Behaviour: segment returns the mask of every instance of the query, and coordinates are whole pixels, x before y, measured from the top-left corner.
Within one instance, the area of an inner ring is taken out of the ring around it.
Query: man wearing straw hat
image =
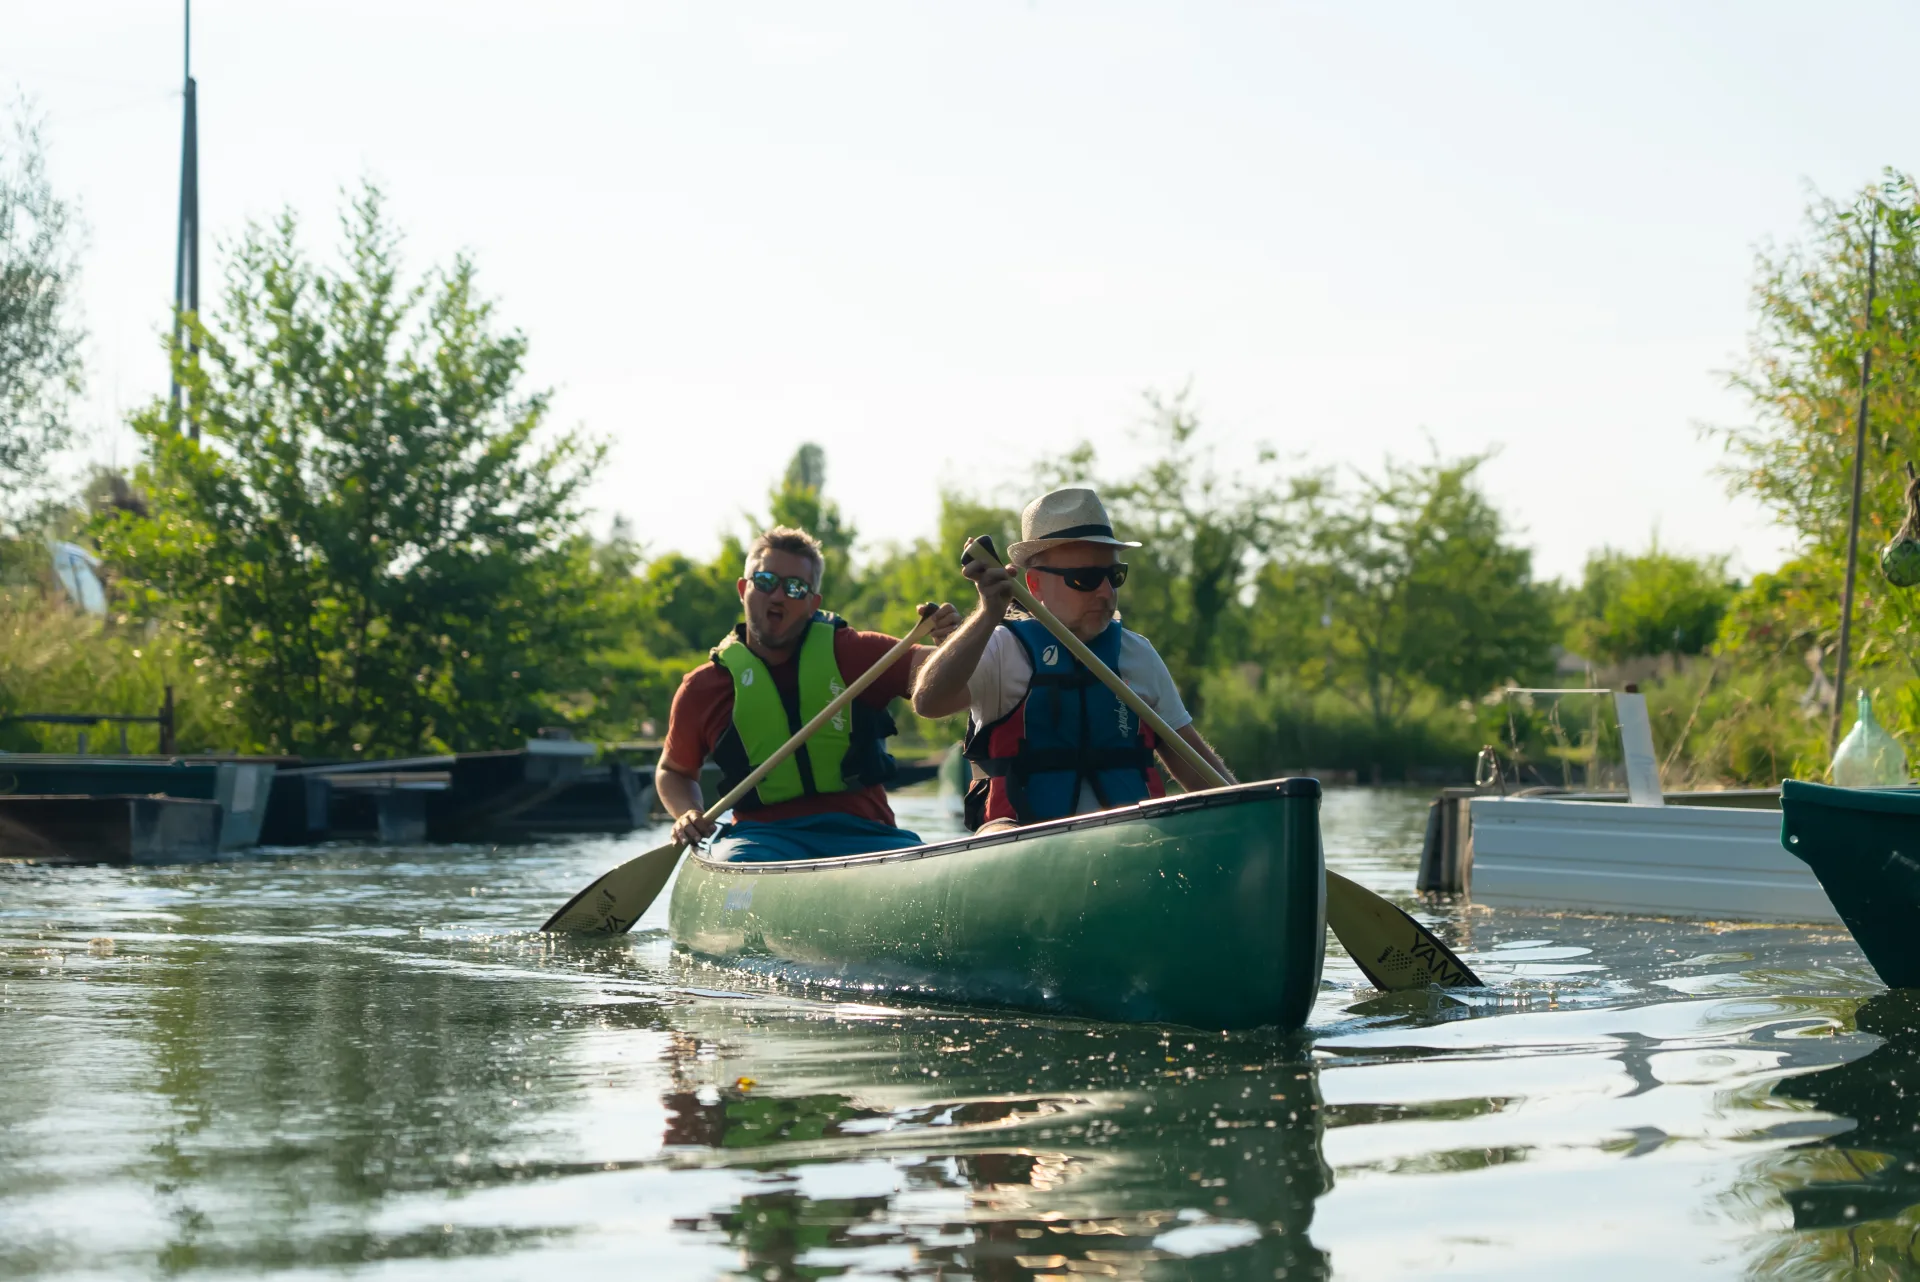
[[[1028,589],[1203,757],[1231,779],[1223,762],[1196,730],[1164,662],[1145,638],[1122,627],[1116,614],[1117,594],[1129,570],[1116,551],[1142,544],[1117,538],[1105,509],[1092,489],[1068,487],[1039,497],[1022,512],[1022,536],[1005,567],[972,560],[964,571],[976,584],[980,606],[917,671],[911,703],[924,718],[969,712],[966,752],[976,776],[968,792],[967,823],[982,832],[1119,806],[1162,795],[1161,762],[1188,790],[1207,786],[1178,755],[1164,752],[1149,728],[1033,618],[1008,618],[1013,574],[1023,575]]]

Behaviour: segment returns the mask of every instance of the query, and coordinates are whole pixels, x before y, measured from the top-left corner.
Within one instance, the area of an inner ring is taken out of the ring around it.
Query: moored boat
[[[524,748],[458,754],[448,769],[450,786],[443,792],[428,795],[425,819],[428,839],[436,842],[484,840],[497,834],[498,825],[565,789],[579,778],[587,762],[599,752],[596,744],[568,739],[540,739],[527,740]]]
[[[1206,791],[1002,832],[871,855],[774,863],[733,864],[691,853],[680,869],[668,914],[675,944],[698,956],[801,980],[926,999],[995,1005],[1068,1015],[1221,1029],[1302,1026],[1318,993],[1325,927],[1324,874],[1315,779],[1286,779]]]
[[[1631,805],[1621,796],[1475,797],[1471,802],[1470,890],[1474,902],[1503,907],[1537,907],[1552,910],[1710,919],[1820,923],[1840,919],[1817,879],[1780,849],[1778,799],[1770,792],[1667,794],[1660,805]]]
[[[1817,879],[1779,848],[1779,793],[1772,788],[1666,793],[1644,697],[1631,684],[1621,691],[1509,688],[1509,696],[1613,695],[1626,792],[1578,792],[1544,789],[1509,795],[1496,749],[1482,749],[1474,790],[1448,790],[1436,804],[1422,861],[1421,889],[1469,892],[1476,903],[1568,911],[1710,919],[1813,923],[1839,920]],[[1458,823],[1460,807],[1469,807],[1467,824]]]
[[[162,864],[202,862],[224,857],[220,841],[224,807],[212,800],[153,795],[0,795],[0,858],[42,864]]]
[[[647,824],[653,801],[653,766],[636,767],[616,759],[605,764],[585,766],[578,779],[540,802],[501,822],[502,831],[523,835],[562,833],[596,833],[625,834]]]
[[[487,840],[512,833],[506,822],[573,785],[598,749],[594,744],[566,739],[534,739],[523,748],[394,759],[314,763],[282,768],[274,778],[264,838],[270,844],[308,844],[332,839],[447,842]]]
[[[1788,779],[1782,786],[1781,845],[1810,867],[1881,980],[1893,988],[1920,987],[1920,790],[1843,788]]]
[[[257,845],[276,766],[274,759],[152,756],[110,757],[73,754],[20,754],[0,754],[0,795],[91,796],[155,795],[219,803],[218,846],[225,852]]]

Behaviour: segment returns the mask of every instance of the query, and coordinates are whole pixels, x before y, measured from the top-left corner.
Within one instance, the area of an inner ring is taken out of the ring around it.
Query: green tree
[[[580,526],[579,494],[601,451],[576,434],[547,431],[548,394],[520,390],[526,340],[500,328],[464,257],[408,286],[401,281],[397,237],[369,186],[343,215],[344,259],[336,269],[317,266],[302,252],[293,215],[250,229],[231,254],[221,306],[210,326],[190,317],[199,350],[176,366],[202,439],[177,432],[157,402],[133,421],[149,445],[149,515],[121,512],[100,521],[99,538],[140,608],[186,621],[221,668],[252,746],[313,754],[461,749],[507,744],[566,714],[603,625],[603,576]]]
[[[1862,351],[1871,348],[1873,371],[1860,529],[1861,561],[1853,661],[1863,673],[1886,663],[1899,663],[1907,682],[1920,675],[1920,617],[1912,593],[1890,589],[1878,573],[1874,557],[1903,519],[1903,461],[1920,459],[1920,239],[1914,178],[1891,170],[1848,203],[1818,197],[1808,209],[1803,239],[1758,257],[1753,296],[1755,318],[1747,359],[1731,380],[1752,405],[1752,421],[1721,431],[1734,460],[1729,472],[1732,489],[1755,498],[1796,538],[1796,578],[1811,590],[1788,593],[1780,603],[1796,618],[1783,626],[1812,634],[1830,658],[1836,637],[1849,513]],[[1866,314],[1869,237],[1875,243],[1876,283],[1872,316]]]
[[[1197,714],[1203,702],[1203,678],[1214,665],[1241,657],[1246,642],[1247,592],[1263,554],[1271,550],[1312,480],[1285,481],[1275,473],[1273,452],[1261,449],[1250,467],[1223,468],[1208,441],[1187,387],[1172,395],[1145,392],[1146,415],[1138,430],[1149,456],[1132,474],[1101,475],[1094,446],[1085,442],[1039,469],[1038,491],[1083,483],[1097,488],[1123,537],[1139,539],[1145,546],[1123,553],[1131,572],[1120,603],[1127,626],[1149,638],[1168,664],[1184,699]]]
[[[54,193],[45,172],[45,152],[36,124],[23,104],[18,111],[11,141],[0,141],[0,518],[18,518],[25,499],[40,490],[47,457],[69,439],[68,405],[81,386],[81,331],[74,313],[78,270],[78,229],[69,206]]]
[[[1550,670],[1555,631],[1551,593],[1532,578],[1530,552],[1510,541],[1501,515],[1475,482],[1485,455],[1413,465],[1388,462],[1379,477],[1361,477],[1357,488],[1344,494],[1330,485],[1304,495],[1300,521],[1307,542],[1302,554],[1269,564],[1261,574],[1255,603],[1269,664],[1303,668],[1310,682],[1336,691],[1381,727],[1397,724],[1424,690],[1455,700],[1478,696],[1505,679],[1536,679]]]
[[[626,738],[652,721],[656,730],[664,730],[673,697],[686,673],[706,662],[710,651],[739,620],[741,612],[735,589],[745,551],[740,540],[728,537],[716,559],[703,563],[673,551],[654,558],[608,586],[608,612],[615,621],[611,645],[595,657],[597,704],[588,720],[603,737]]]
[[[803,443],[796,451],[781,480],[769,494],[769,518],[764,524],[756,523],[757,530],[779,525],[801,528],[821,541],[825,564],[823,582],[830,591],[848,592],[853,569],[852,550],[857,538],[857,531],[842,515],[838,504],[825,497],[826,461],[824,450],[815,443]],[[733,576],[737,578],[740,566],[736,563]]]
[[[1103,491],[1128,537],[1140,539],[1146,546],[1127,555],[1143,572],[1128,581],[1126,610],[1136,629],[1153,639],[1196,716],[1203,709],[1202,679],[1217,663],[1239,658],[1245,642],[1245,588],[1303,493],[1301,481],[1289,485],[1273,473],[1274,455],[1263,448],[1252,466],[1225,470],[1201,435],[1202,425],[1187,388],[1171,396],[1146,392],[1145,436],[1154,451],[1138,474],[1108,483]]]
[[[1018,513],[951,491],[941,493],[935,533],[906,544],[884,548],[862,567],[854,594],[830,599],[831,607],[842,611],[858,627],[902,634],[912,628],[920,602],[952,601],[964,616],[974,607],[976,590],[960,571],[960,551],[969,537],[990,535],[996,547],[1004,551],[1019,528]]]
[[[717,644],[741,617],[741,606],[735,589],[744,561],[744,544],[730,537],[715,560],[701,564],[679,553],[668,553],[649,562],[638,579],[639,603],[650,623],[649,632],[656,649],[674,654],[706,651]]]
[[[1663,551],[1655,540],[1643,553],[1631,554],[1605,547],[1589,556],[1580,585],[1569,594],[1570,619],[1567,644],[1582,655],[1610,661],[1660,653],[1699,654],[1714,642],[1721,622],[1740,585],[1727,575],[1727,556],[1692,558]]]

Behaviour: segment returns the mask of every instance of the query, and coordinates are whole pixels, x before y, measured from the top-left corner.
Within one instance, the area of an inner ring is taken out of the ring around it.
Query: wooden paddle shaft
[[[1164,743],[1213,787],[1229,787],[1229,781],[1203,757],[1155,711],[1036,598],[1016,574],[1012,583],[1015,599],[1050,631],[1088,669],[1147,724]],[[969,543],[967,555],[1000,565],[997,554],[977,539]]]
[[[933,624],[933,613],[924,617],[880,659],[847,686],[785,743],[714,804],[703,809],[703,816],[723,814],[756,788],[765,777],[801,747],[818,729],[843,711],[925,635]]]

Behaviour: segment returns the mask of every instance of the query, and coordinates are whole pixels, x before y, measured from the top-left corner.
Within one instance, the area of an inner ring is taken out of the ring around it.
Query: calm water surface
[[[224,867],[166,871],[0,868],[0,1275],[113,1278],[238,1273],[520,1278],[583,1265],[632,1277],[1187,1278],[1904,1276],[1920,1256],[1920,1005],[1881,990],[1850,940],[1833,929],[1757,928],[1417,906],[1411,893],[1426,795],[1359,790],[1329,793],[1322,815],[1331,863],[1434,920],[1492,986],[1467,997],[1384,997],[1335,948],[1311,1026],[1303,1035],[1231,1035],[1043,1020],[770,985],[672,955],[662,902],[625,941],[552,942],[528,929],[604,868],[660,841],[661,833],[505,848],[333,849]],[[931,800],[903,804],[904,821],[928,834],[951,829]]]

